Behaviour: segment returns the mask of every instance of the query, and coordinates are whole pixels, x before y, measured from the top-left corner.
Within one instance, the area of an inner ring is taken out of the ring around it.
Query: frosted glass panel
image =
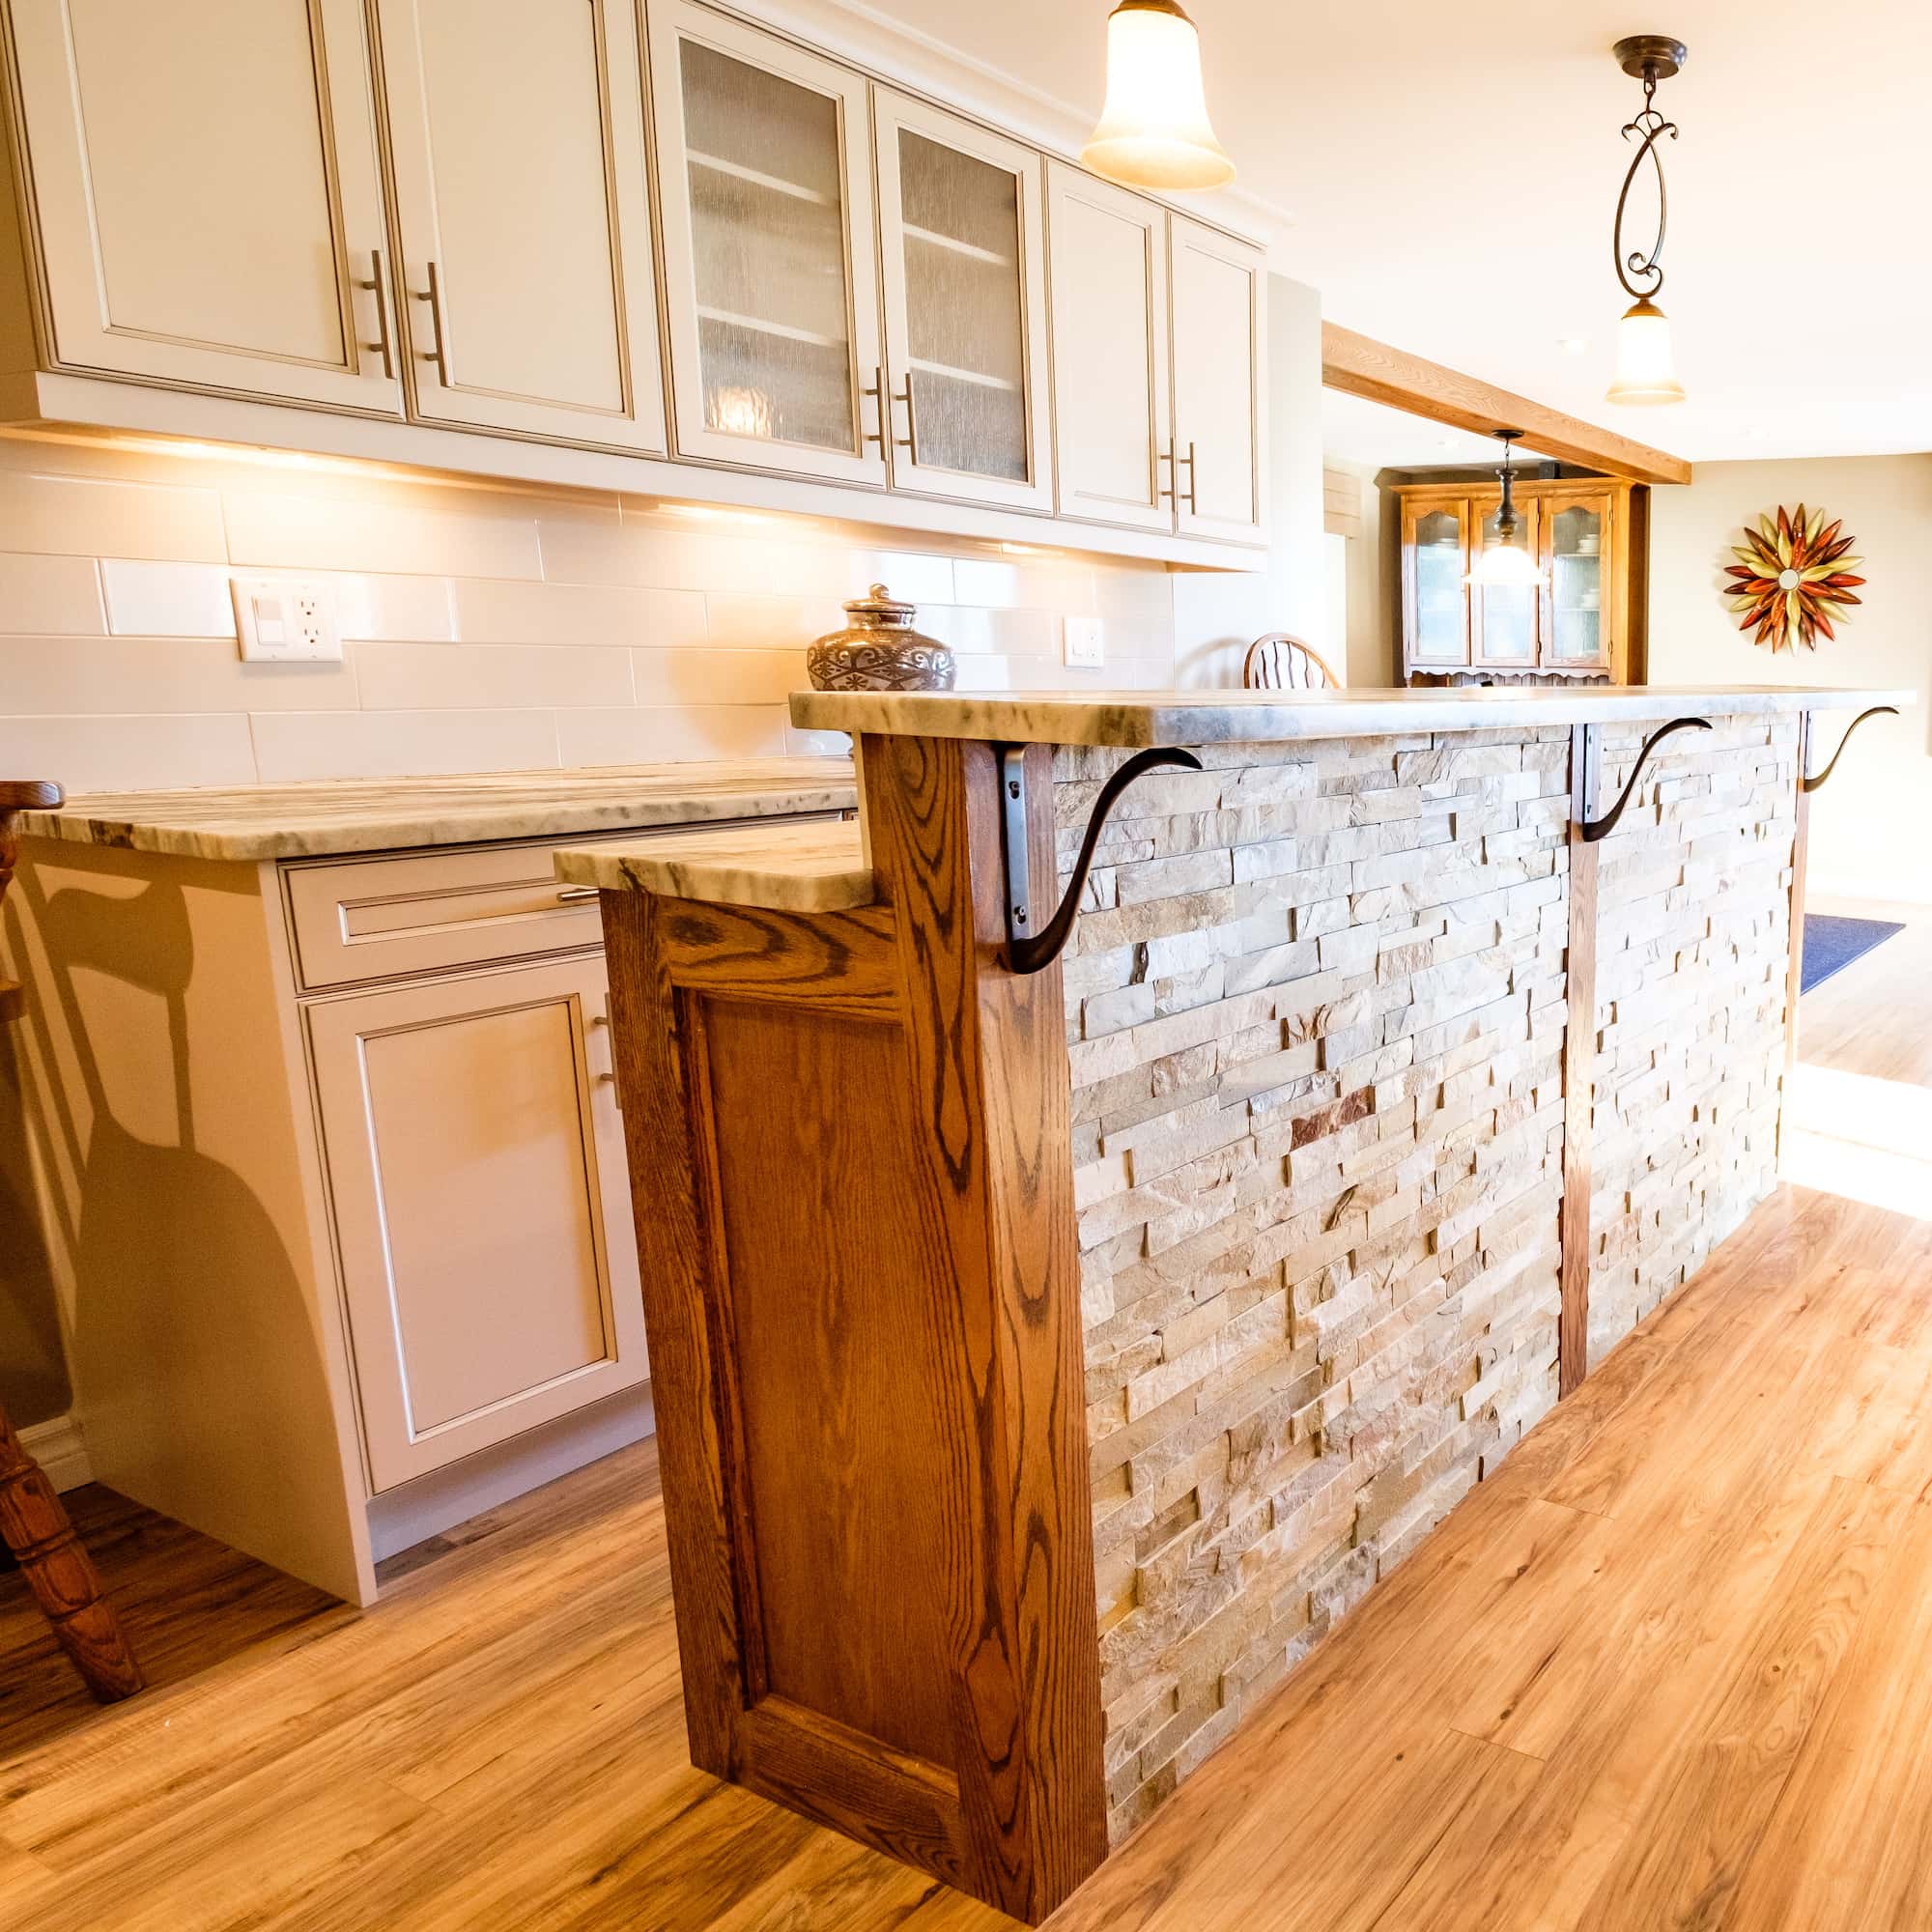
[[[1420,516],[1416,521],[1414,554],[1416,611],[1415,656],[1432,660],[1463,662],[1466,650],[1464,571],[1462,524],[1458,513],[1437,509]]]
[[[1532,585],[1484,585],[1479,588],[1480,634],[1477,642],[1478,654],[1489,662],[1533,663],[1536,655],[1536,588]],[[1483,518],[1479,533],[1479,547],[1487,547],[1498,541],[1498,508]],[[1520,548],[1529,542],[1528,532],[1520,526],[1514,540]]]
[[[1599,509],[1576,504],[1559,510],[1553,519],[1551,536],[1552,660],[1570,663],[1597,663],[1602,658],[1604,517]]]
[[[907,323],[917,462],[922,466],[1025,482],[1029,474],[1018,184],[1011,172],[901,128],[898,137]]]
[[[838,99],[688,40],[680,47],[705,425],[714,431],[843,451],[856,450],[856,404],[852,375],[839,113]]]

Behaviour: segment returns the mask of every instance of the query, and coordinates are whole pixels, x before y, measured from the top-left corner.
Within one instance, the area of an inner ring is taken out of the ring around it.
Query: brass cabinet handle
[[[361,348],[380,354],[385,379],[394,380],[395,371],[381,250],[371,249],[371,277],[366,280],[355,279],[352,284],[356,289],[372,292],[375,298],[379,339],[373,343],[361,343]]]
[[[1170,436],[1168,449],[1156,451],[1156,501],[1174,499],[1176,492],[1173,483],[1175,460],[1173,440]],[[1164,486],[1159,483],[1159,466],[1162,462],[1169,466],[1170,483]]]
[[[916,416],[913,384],[908,373],[903,393],[894,393],[890,400],[895,404],[903,403],[906,409],[907,434],[904,439],[895,438],[895,447],[904,447],[908,452],[910,463],[916,467],[920,460],[918,452]]]
[[[1185,458],[1178,460],[1184,461],[1188,464],[1190,480],[1189,484],[1188,502],[1190,513],[1198,514],[1196,452],[1196,444],[1190,440]],[[1176,480],[1178,492],[1178,475]]]
[[[431,350],[418,352],[419,358],[436,363],[440,384],[449,387],[444,340],[444,329],[438,266],[433,260],[427,264],[428,286],[426,291],[410,291],[412,298],[429,303],[433,333]]]
[[[863,411],[861,421],[861,454],[867,443],[877,443],[883,456],[886,440],[886,406],[883,400],[885,391],[883,367],[875,366],[873,384],[861,390],[862,399],[869,398],[875,406],[875,419],[880,425],[876,431],[866,431],[863,424]]]

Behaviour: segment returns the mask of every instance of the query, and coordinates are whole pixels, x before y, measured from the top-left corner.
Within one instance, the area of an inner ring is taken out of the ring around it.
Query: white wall
[[[1932,455],[1696,464],[1691,485],[1652,492],[1651,682],[1663,685],[1710,682],[1901,686],[1918,690],[1920,703],[1900,718],[1868,721],[1828,785],[1814,796],[1810,856],[1812,891],[1932,902],[1932,612],[1919,572],[1932,546]],[[1857,593],[1864,600],[1816,651],[1770,653],[1738,630],[1723,594],[1723,570],[1747,520],[1802,501],[1845,521],[1870,582]],[[1819,720],[1817,765],[1830,755],[1845,720],[1829,714]]]

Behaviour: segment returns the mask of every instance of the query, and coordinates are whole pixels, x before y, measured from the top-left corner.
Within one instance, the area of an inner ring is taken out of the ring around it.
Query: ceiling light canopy
[[[1619,323],[1616,371],[1605,399],[1627,405],[1664,405],[1683,401],[1686,393],[1676,375],[1667,319],[1653,299],[1664,282],[1660,258],[1665,235],[1667,200],[1659,142],[1662,137],[1677,138],[1678,128],[1655,108],[1654,98],[1659,81],[1676,75],[1689,56],[1685,44],[1662,35],[1638,35],[1619,41],[1613,49],[1623,71],[1643,81],[1644,106],[1622,129],[1624,137],[1642,136],[1620,191],[1613,229],[1613,260],[1620,284],[1634,300]],[[1658,231],[1650,250],[1624,253],[1623,223],[1632,185],[1646,157],[1655,170],[1659,202]]]
[[[1543,582],[1544,572],[1525,547],[1515,542],[1520,526],[1513,497],[1513,470],[1511,466],[1513,443],[1523,432],[1510,429],[1494,432],[1504,448],[1503,464],[1496,473],[1501,484],[1501,497],[1496,516],[1496,537],[1482,549],[1464,581],[1471,584],[1495,587],[1535,586]]]
[[[1198,32],[1177,0],[1120,0],[1107,21],[1107,85],[1101,118],[1081,153],[1082,163],[1097,174],[1127,185],[1154,189],[1203,189],[1220,186],[1234,178],[1235,166],[1214,135],[1206,107]]]

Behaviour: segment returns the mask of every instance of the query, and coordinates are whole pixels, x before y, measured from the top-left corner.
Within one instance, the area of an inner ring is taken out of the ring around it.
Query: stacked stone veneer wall
[[[1203,774],[1158,773],[1130,791],[1101,848],[1065,964],[1111,1819],[1117,1838],[1153,1807],[1555,1402],[1566,980],[1569,728],[1203,748]],[[1595,1342],[1605,1346],[1687,1274],[1771,1183],[1781,1029],[1794,728],[1788,721],[1725,720],[1662,764],[1604,847]],[[1117,752],[1062,749],[1055,771],[1063,856],[1069,857]],[[1605,797],[1639,739],[1634,727],[1607,739]]]
[[[1594,1088],[1589,1350],[1592,1364],[1690,1273],[1774,1186],[1783,1058],[1797,750],[1797,719],[1716,717],[1713,732],[1673,736],[1649,765],[1624,822],[1600,847],[1598,1001],[1599,1048]],[[1648,726],[1605,730],[1604,794],[1613,797]]]

